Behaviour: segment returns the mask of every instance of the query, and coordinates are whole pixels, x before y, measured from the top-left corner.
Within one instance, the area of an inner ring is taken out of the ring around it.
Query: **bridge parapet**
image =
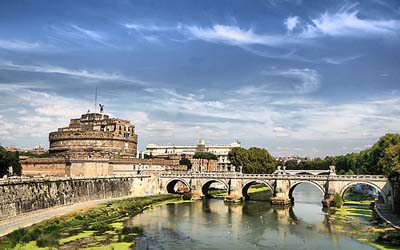
[[[278,174],[253,174],[231,173],[187,173],[160,173],[159,177],[164,178],[202,178],[200,179],[209,178],[237,179],[274,179],[295,180],[299,179],[320,180],[362,180],[383,181],[387,181],[387,177],[383,175],[306,175]]]
[[[114,175],[106,176],[88,177],[78,176],[58,177],[54,176],[38,177],[28,177],[10,178],[0,179],[0,185],[11,184],[25,183],[34,182],[46,182],[44,181],[53,182],[61,181],[76,180],[98,180],[113,179],[134,178],[149,178],[152,176],[150,175],[145,175],[139,174],[141,175],[124,175],[120,176]]]

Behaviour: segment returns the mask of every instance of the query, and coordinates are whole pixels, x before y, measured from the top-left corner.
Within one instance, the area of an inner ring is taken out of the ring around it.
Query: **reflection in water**
[[[274,208],[267,202],[251,201],[240,204],[227,204],[220,200],[205,200],[192,203],[173,204],[156,208],[134,217],[127,224],[133,226],[141,226],[144,230],[144,234],[137,238],[136,249],[265,249],[374,249],[369,246],[342,235],[331,234],[327,217],[322,211],[320,191],[309,185],[301,184],[296,189],[294,193],[295,199],[295,205],[291,208]],[[308,201],[316,199],[312,204]]]

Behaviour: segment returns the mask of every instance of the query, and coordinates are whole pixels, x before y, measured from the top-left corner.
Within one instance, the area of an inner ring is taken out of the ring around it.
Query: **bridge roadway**
[[[381,201],[388,205],[392,205],[391,196],[391,187],[386,176],[380,175],[341,175],[331,174],[327,175],[297,174],[253,174],[231,173],[201,173],[182,172],[178,173],[161,173],[159,176],[159,187],[165,192],[174,193],[176,189],[176,185],[179,181],[191,191],[193,195],[201,197],[208,196],[208,191],[212,183],[219,183],[224,186],[228,191],[228,198],[235,199],[248,198],[247,191],[250,186],[254,184],[261,183],[269,187],[273,192],[273,197],[272,202],[278,204],[288,204],[293,201],[292,193],[296,186],[305,182],[315,185],[322,193],[324,197],[324,201],[331,200],[336,193],[343,196],[346,190],[351,187],[358,184],[364,184],[376,188],[380,194]]]

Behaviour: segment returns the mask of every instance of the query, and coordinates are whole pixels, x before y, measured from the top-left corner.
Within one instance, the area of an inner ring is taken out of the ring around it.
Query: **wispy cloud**
[[[236,46],[256,45],[273,46],[282,46],[290,44],[297,44],[306,43],[313,39],[326,36],[341,37],[356,37],[361,38],[399,35],[400,29],[400,19],[376,19],[360,17],[357,3],[349,5],[345,5],[336,12],[325,12],[315,18],[311,18],[311,23],[304,20],[297,16],[290,16],[284,19],[284,24],[288,33],[280,33],[272,34],[268,33],[256,32],[251,28],[247,29],[236,25],[215,24],[210,27],[204,26],[181,24],[174,26],[163,26],[146,23],[123,23],[125,28],[142,32],[150,32],[155,33],[176,31],[178,34],[187,36],[193,39],[216,43],[223,43]]]
[[[109,47],[114,48],[118,48],[109,41],[109,36],[104,32],[86,28],[84,28],[75,24],[69,24],[64,26],[54,26],[50,27],[54,30],[56,36],[60,37],[67,40],[62,42],[72,42],[80,44],[84,44],[89,46],[93,46],[93,42]]]
[[[335,13],[326,12],[320,15],[318,18],[312,19],[312,24],[308,24],[304,29],[300,36],[304,38],[314,38],[323,36],[352,37],[372,37],[370,36],[378,37],[383,35],[390,36],[399,35],[400,29],[400,19],[377,19],[359,18],[359,10],[357,9],[358,3],[355,4],[347,5],[343,7]]]
[[[323,58],[323,61],[327,62],[325,63],[340,65],[338,64],[343,64],[360,58],[363,56],[361,55],[353,55],[355,56],[343,57],[329,57]]]
[[[319,73],[316,70],[307,68],[301,69],[292,68],[294,69],[282,70],[264,70],[262,73],[265,75],[278,76],[290,79],[295,80],[294,90],[299,93],[305,94],[310,93],[316,91],[320,87],[320,83],[321,77]]]
[[[287,39],[281,36],[265,35],[261,35],[256,33],[251,29],[245,30],[240,28],[236,26],[218,25],[214,25],[210,28],[206,28],[197,26],[188,26],[187,30],[194,38],[211,42],[220,42],[229,44],[234,45],[245,45],[258,44],[263,45],[276,46],[289,43],[294,42],[292,38],[287,37]]]
[[[30,72],[40,73],[57,74],[68,75],[66,76],[92,79],[102,81],[109,80],[122,81],[136,84],[141,85],[146,85],[147,83],[143,81],[138,80],[132,77],[129,77],[122,74],[114,73],[107,73],[99,71],[92,71],[83,69],[81,70],[71,69],[63,67],[50,65],[30,65],[16,64],[12,62],[8,61],[0,61],[0,69],[5,70],[21,71]]]
[[[35,43],[27,42],[19,40],[8,40],[0,39],[0,48],[2,49],[16,51],[36,51],[42,49],[42,47],[40,43],[36,42]]]
[[[122,26],[128,29],[139,31],[164,31],[173,30],[177,28],[178,27],[163,26],[159,26],[159,25],[143,23],[133,22],[129,22],[127,23],[123,23]]]

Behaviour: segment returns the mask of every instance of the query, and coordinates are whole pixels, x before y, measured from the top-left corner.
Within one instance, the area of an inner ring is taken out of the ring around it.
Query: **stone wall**
[[[148,176],[141,177],[120,177],[98,178],[83,178],[79,179],[75,178],[32,179],[12,180],[0,181],[0,220],[14,216],[26,212],[47,208],[88,201],[122,197],[129,196],[137,196],[158,194],[158,189],[157,178]]]

